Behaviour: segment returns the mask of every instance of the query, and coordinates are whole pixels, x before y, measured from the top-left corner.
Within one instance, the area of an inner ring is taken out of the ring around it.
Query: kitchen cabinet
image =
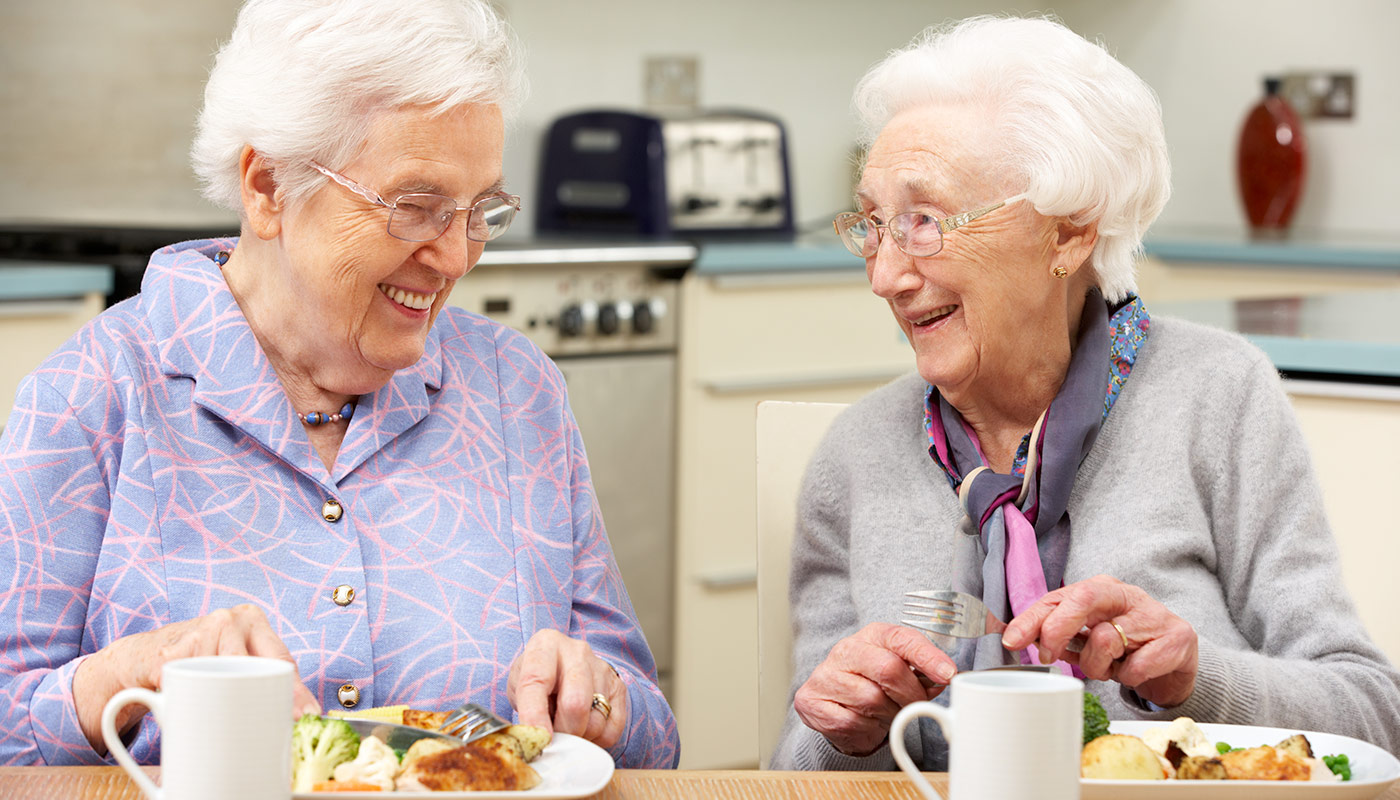
[[[1385,510],[1400,483],[1400,463],[1394,456],[1400,445],[1400,387],[1288,380],[1284,385],[1291,398],[1320,480],[1329,523],[1340,548],[1344,581],[1371,636],[1394,663],[1400,664],[1400,621],[1395,614],[1395,564],[1400,563],[1400,538],[1392,515]]]
[[[712,275],[693,269],[682,282],[678,379],[676,655],[672,701],[680,730],[683,768],[741,768],[758,766],[755,416],[757,404],[765,400],[851,402],[915,367],[912,354],[886,303],[871,293],[859,261],[844,253],[845,269]]]
[[[112,268],[87,265],[30,264],[25,261],[0,264],[0,341],[6,342],[5,356],[0,361],[0,428],[8,417],[20,381],[85,324],[105,308],[105,296],[112,287]]]

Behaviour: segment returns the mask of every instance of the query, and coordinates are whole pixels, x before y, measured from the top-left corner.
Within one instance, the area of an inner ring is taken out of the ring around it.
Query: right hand
[[[848,755],[863,756],[875,752],[886,739],[895,714],[908,703],[932,699],[942,692],[957,670],[951,659],[916,629],[887,623],[872,623],[855,634],[838,642],[797,692],[794,699],[795,710],[806,725],[826,737],[836,749]]]
[[[250,655],[277,658],[296,664],[288,649],[273,630],[262,610],[255,605],[243,604],[193,619],[118,639],[93,654],[80,664],[73,677],[73,696],[80,727],[96,752],[105,754],[107,749],[101,730],[101,719],[106,702],[120,690],[135,687],[159,690],[164,663],[175,659],[211,655]],[[293,707],[296,714],[319,713],[321,709],[318,701],[298,678],[294,683]],[[145,714],[144,706],[130,704],[123,708],[116,718],[116,728],[123,734]]]

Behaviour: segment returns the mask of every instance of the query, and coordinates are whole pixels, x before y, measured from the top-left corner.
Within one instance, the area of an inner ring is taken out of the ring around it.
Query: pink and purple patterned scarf
[[[981,597],[991,611],[1002,620],[1010,620],[1053,588],[1063,585],[1063,572],[1069,549],[1070,523],[1067,509],[1078,468],[1091,449],[1099,431],[1127,379],[1151,321],[1140,299],[1134,296],[1112,311],[1096,290],[1086,300],[1079,336],[1064,383],[1030,434],[1023,441],[1010,474],[996,473],[986,466],[975,432],[931,385],[925,400],[925,421],[931,457],[945,473],[966,514],[962,530],[971,535],[958,537],[954,555],[954,588]],[[979,643],[970,664],[958,664],[961,669],[1001,665],[1004,656],[998,642]],[[1023,653],[1021,659],[1028,664],[1035,654]]]

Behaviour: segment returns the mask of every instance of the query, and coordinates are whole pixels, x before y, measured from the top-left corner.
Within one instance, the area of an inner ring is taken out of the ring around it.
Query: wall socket
[[[1281,76],[1280,93],[1298,113],[1302,118],[1319,118],[1350,119],[1355,115],[1356,97],[1356,79],[1353,73],[1311,71],[1286,73]]]
[[[653,56],[644,58],[644,104],[648,109],[659,112],[694,112],[699,104],[699,58],[694,56]]]

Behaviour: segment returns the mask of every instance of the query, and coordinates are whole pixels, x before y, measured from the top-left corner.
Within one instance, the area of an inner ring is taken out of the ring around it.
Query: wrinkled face
[[[1065,291],[1050,275],[1056,232],[1054,224],[1023,201],[996,210],[944,235],[943,250],[928,258],[913,258],[899,250],[888,233],[866,265],[873,292],[886,299],[913,348],[921,376],[946,394],[993,391],[1024,366],[1052,336],[1064,337]],[[997,154],[997,136],[990,113],[980,107],[959,104],[922,106],[902,112],[889,122],[872,146],[858,192],[859,208],[881,223],[909,210],[942,218],[990,205],[1025,190],[1002,166]]]
[[[395,371],[412,365],[422,356],[427,333],[457,280],[474,266],[484,245],[466,238],[467,211],[458,212],[444,235],[430,242],[405,242],[386,233],[390,213],[329,180],[304,203],[287,208],[283,219],[281,259],[289,281],[285,298],[294,304],[292,330],[280,335],[282,347],[322,383],[350,393],[372,390]],[[398,196],[419,191],[454,197],[461,208],[502,190],[503,121],[496,106],[469,106],[435,116],[418,107],[381,113],[373,122],[366,146],[350,163],[326,165],[374,191],[392,204]],[[296,342],[285,341],[288,335],[303,338]]]

